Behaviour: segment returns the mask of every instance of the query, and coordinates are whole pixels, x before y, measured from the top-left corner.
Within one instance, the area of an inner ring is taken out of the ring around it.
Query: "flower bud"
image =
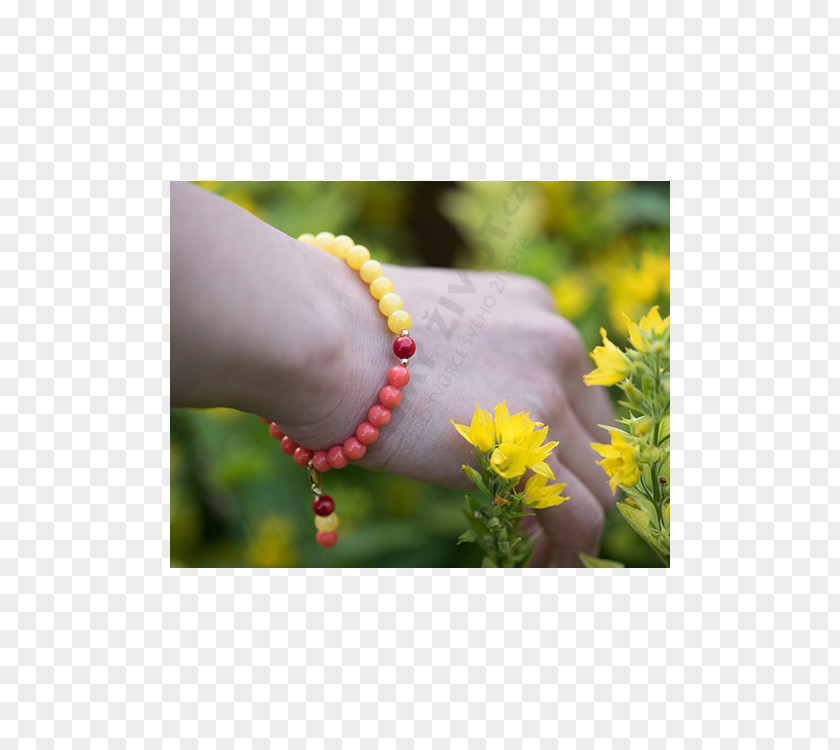
[[[653,463],[657,461],[661,457],[662,453],[660,449],[656,446],[650,446],[642,451],[641,457],[644,462],[649,463]]]
[[[648,416],[644,416],[633,420],[630,426],[631,433],[635,436],[640,437],[649,433],[653,426],[652,419]]]
[[[487,526],[490,528],[494,528],[499,526],[500,522],[498,518],[497,517],[493,517],[488,521]]]
[[[637,389],[630,380],[620,386],[624,392],[628,400],[635,405],[641,405],[644,400],[642,392]]]
[[[465,543],[471,543],[476,542],[478,537],[474,531],[468,530],[461,535],[458,539],[458,544]]]

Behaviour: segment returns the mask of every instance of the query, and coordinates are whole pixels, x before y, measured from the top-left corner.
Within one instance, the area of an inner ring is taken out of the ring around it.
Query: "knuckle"
[[[575,326],[565,319],[558,316],[548,316],[538,324],[541,345],[545,346],[552,355],[552,359],[563,361],[572,360],[576,362],[582,358],[585,352],[582,336]]]
[[[523,276],[519,278],[519,284],[521,293],[538,306],[546,309],[553,310],[555,309],[554,297],[547,285],[538,280],[528,276]]]
[[[562,384],[556,377],[547,372],[543,374],[533,376],[531,390],[534,400],[532,407],[532,411],[537,420],[557,429],[556,433],[552,438],[562,445],[568,436],[567,431],[561,428],[568,423],[572,414],[572,406],[568,395]]]
[[[568,355],[576,355],[584,352],[584,346],[582,337],[579,331],[574,325],[564,318],[559,318],[557,327],[558,333],[558,339],[562,352]]]

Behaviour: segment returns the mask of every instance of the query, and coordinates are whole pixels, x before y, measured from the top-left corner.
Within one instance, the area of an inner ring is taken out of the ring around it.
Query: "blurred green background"
[[[551,286],[559,312],[578,326],[589,349],[600,342],[598,327],[606,326],[612,340],[622,346],[627,336],[622,311],[635,320],[657,303],[663,318],[670,313],[669,183],[583,182],[500,183],[496,182],[219,182],[198,184],[238,204],[291,236],[324,230],[347,234],[368,247],[376,259],[408,265],[429,265],[475,269],[501,268],[517,240],[526,247],[514,271],[534,276]],[[328,492],[337,499],[340,543],[327,551],[317,546],[306,473],[283,454],[259,418],[228,409],[171,411],[171,562],[172,566],[325,567],[478,567],[482,557],[476,545],[456,546],[455,540],[466,527],[460,512],[464,493],[353,467],[328,474]],[[614,510],[608,517],[600,555],[636,568],[661,566],[649,548]],[[506,231],[504,238],[478,230],[488,217]]]

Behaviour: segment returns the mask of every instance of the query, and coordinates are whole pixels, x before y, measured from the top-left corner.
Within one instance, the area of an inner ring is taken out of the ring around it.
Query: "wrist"
[[[246,409],[271,419],[299,443],[317,449],[343,442],[366,417],[369,408],[376,400],[388,368],[394,364],[393,338],[368,288],[343,260],[293,239],[295,251],[307,258],[306,302],[294,322],[300,333],[294,351],[289,351],[280,341],[272,344],[269,363],[270,387],[259,389],[259,402]]]

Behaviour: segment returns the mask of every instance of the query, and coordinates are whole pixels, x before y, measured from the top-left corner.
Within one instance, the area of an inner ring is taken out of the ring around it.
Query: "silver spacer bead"
[[[400,363],[403,367],[407,367],[409,363],[409,360],[407,359],[402,359],[401,358]]]
[[[399,335],[402,336],[408,336],[409,334],[409,330],[402,330]]]

